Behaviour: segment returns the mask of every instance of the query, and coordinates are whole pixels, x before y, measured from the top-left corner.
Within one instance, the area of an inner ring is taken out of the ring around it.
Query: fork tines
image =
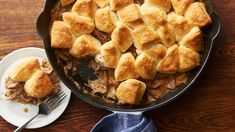
[[[54,108],[58,106],[66,97],[67,96],[65,92],[64,91],[60,91],[62,92],[58,92],[60,93],[56,95],[53,95],[49,97],[44,101],[43,102],[43,103],[47,103],[51,108]]]

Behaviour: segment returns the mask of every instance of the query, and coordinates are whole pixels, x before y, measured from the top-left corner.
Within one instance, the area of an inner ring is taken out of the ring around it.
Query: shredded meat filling
[[[13,82],[15,81],[11,80],[13,79],[7,78],[5,83],[6,89],[5,98],[6,96],[7,100],[9,100],[22,103],[25,104],[31,104],[36,105],[38,103],[38,99],[33,97],[28,96],[24,91],[24,83]]]
[[[98,39],[101,43],[102,44],[103,44],[111,40],[110,34],[108,34],[104,32],[100,31],[96,29],[91,33],[96,39]]]
[[[134,3],[142,5],[144,2],[144,0],[134,0]]]
[[[68,55],[65,50],[58,50],[57,49],[56,54],[63,54],[63,57],[60,56],[58,57],[62,63],[65,70],[66,75],[71,78],[70,73],[74,74],[78,74],[76,66],[82,63],[84,63],[84,59],[89,60],[86,64],[87,66],[78,70],[83,70],[87,68],[85,67],[90,67],[96,71],[97,79],[93,80],[88,80],[88,86],[92,90],[86,89],[88,88],[83,88],[84,93],[85,93],[100,97],[105,101],[111,103],[115,103],[117,102],[116,91],[117,86],[118,88],[119,82],[115,80],[113,71],[115,70],[111,69],[103,68],[90,57],[86,57],[90,59],[82,58],[74,58]],[[187,83],[187,74],[180,74],[174,75],[164,74],[160,74],[153,80],[140,80],[146,83],[147,88],[146,93],[142,102],[144,104],[152,102],[157,100],[167,93],[168,91],[173,90],[176,86]],[[78,82],[72,78],[72,79],[78,87],[80,90],[80,86]],[[134,50],[134,48],[130,47],[132,48],[128,49],[130,51]],[[88,72],[83,71],[87,74]]]
[[[98,79],[94,80],[89,80],[88,83],[91,88],[92,89],[94,93],[99,93],[103,94],[107,93],[108,88],[107,90],[108,80],[108,75],[107,71],[98,71],[97,75],[98,77]]]
[[[149,96],[146,98],[148,103],[149,102],[155,101],[165,95],[169,90],[173,90],[174,89],[178,86],[186,83],[187,81],[187,74],[185,73],[181,74],[173,75],[160,75],[158,76],[153,80],[146,83],[147,87],[147,92],[146,96]]]
[[[6,99],[11,101],[18,102],[24,104],[29,104],[36,105],[40,102],[44,100],[45,99],[39,99],[32,97],[28,96],[24,89],[25,82],[17,82],[13,81],[10,77],[8,77],[5,82],[6,91],[5,94]],[[53,95],[55,95],[59,93],[61,89],[60,85],[60,81],[57,75],[53,72],[52,68],[49,63],[46,59],[42,61],[42,65],[41,69],[45,71],[49,76],[52,82],[54,87],[53,90],[48,96]]]

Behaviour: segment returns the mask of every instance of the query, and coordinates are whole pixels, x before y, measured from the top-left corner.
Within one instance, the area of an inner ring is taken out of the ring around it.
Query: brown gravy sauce
[[[26,107],[22,110],[26,113],[28,113],[29,109]]]

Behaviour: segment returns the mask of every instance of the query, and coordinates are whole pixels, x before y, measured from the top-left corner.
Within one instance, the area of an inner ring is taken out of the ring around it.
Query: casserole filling
[[[136,105],[149,103],[157,100],[163,96],[169,91],[173,91],[178,86],[186,83],[191,70],[200,65],[200,54],[202,50],[202,33],[201,28],[210,24],[211,20],[207,13],[203,2],[184,1],[180,2],[174,0],[156,1],[150,0],[142,1],[144,0],[111,1],[107,3],[97,3],[93,0],[79,0],[66,6],[62,6],[60,2],[55,5],[51,12],[51,22],[50,26],[51,46],[54,50],[58,62],[63,69],[65,73],[85,94],[89,94],[101,98],[105,101],[111,103]],[[81,87],[78,83],[83,83],[86,87]],[[198,16],[196,18],[191,16]]]

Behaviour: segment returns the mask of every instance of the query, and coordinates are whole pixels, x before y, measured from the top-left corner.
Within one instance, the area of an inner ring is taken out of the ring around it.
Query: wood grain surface
[[[205,71],[195,85],[183,95],[172,103],[158,109],[145,113],[145,115],[151,117],[154,121],[159,132],[183,132],[187,131],[191,132],[208,132],[213,131],[230,132],[235,132],[235,12],[234,14],[235,4],[234,0],[214,0],[215,7],[222,21],[222,29],[221,34],[214,46],[211,58]],[[0,59],[12,51],[19,48],[31,46],[38,47],[42,47],[42,42],[36,33],[35,24],[36,18],[43,6],[44,0],[0,0]],[[96,108],[82,101],[73,95],[70,103],[64,114],[56,121],[48,126],[33,131],[72,131],[84,132],[88,131],[104,116],[110,113],[110,112]],[[16,128],[0,118],[0,132],[5,132],[14,130]],[[33,130],[25,130],[29,132]]]

